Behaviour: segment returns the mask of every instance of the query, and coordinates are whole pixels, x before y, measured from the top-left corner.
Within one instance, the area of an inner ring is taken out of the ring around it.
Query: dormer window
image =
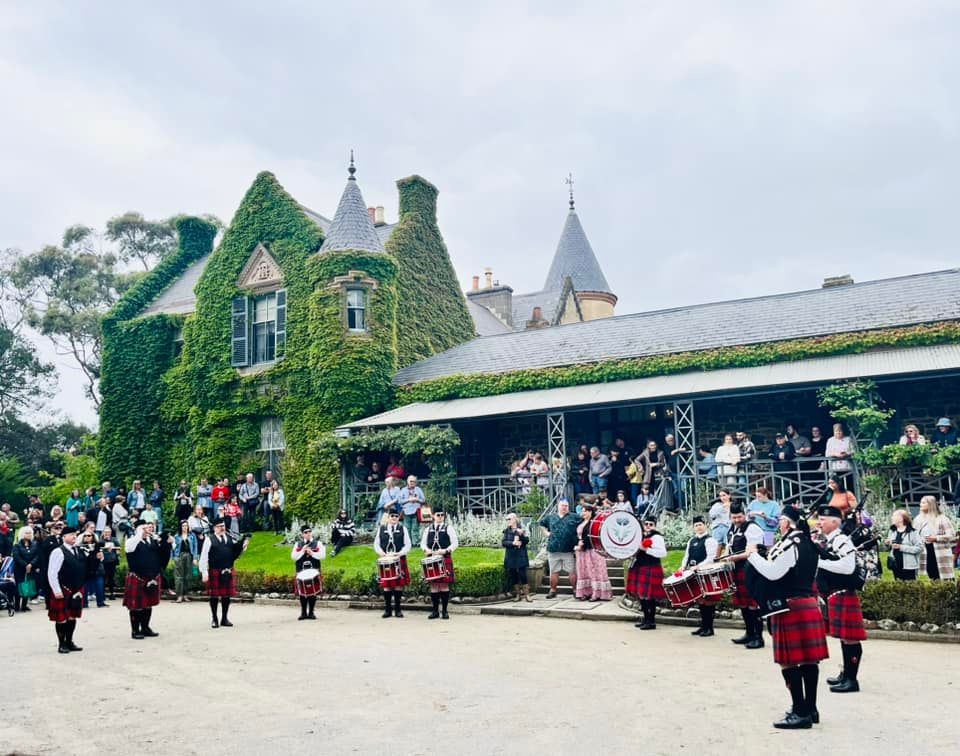
[[[242,293],[232,299],[232,325],[231,364],[236,367],[267,365],[282,358],[285,348],[287,300],[287,292],[283,287],[283,275],[279,265],[263,244],[258,244],[245,265],[237,282],[238,287]]]

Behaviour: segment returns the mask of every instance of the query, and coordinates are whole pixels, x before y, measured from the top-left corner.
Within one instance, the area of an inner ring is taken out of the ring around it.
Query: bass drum
[[[586,536],[590,539],[591,547],[606,558],[622,560],[631,558],[637,553],[643,539],[643,532],[640,522],[631,512],[616,510],[599,512],[592,518],[588,526]]]

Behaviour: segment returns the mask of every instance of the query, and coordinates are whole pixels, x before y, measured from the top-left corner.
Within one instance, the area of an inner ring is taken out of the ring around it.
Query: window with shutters
[[[366,307],[366,289],[362,288],[346,288],[346,297],[347,326],[349,331],[357,333],[363,333],[367,331]]]
[[[255,297],[237,296],[233,300],[232,365],[239,367],[269,363],[281,358],[285,349],[287,296],[285,289]]]

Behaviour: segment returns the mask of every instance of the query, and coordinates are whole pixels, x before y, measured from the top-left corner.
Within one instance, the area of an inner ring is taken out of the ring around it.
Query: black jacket
[[[27,565],[33,565],[32,575],[38,570],[40,557],[39,545],[32,539],[29,543],[25,541],[20,541],[14,545],[12,552],[12,556],[14,564],[14,576],[17,583],[22,582],[25,578]]]
[[[504,563],[505,568],[510,569],[517,569],[529,566],[529,560],[527,550],[527,545],[529,541],[529,537],[525,532],[520,538],[521,545],[518,547],[514,545],[514,539],[518,531],[512,528],[506,528],[503,534],[502,544],[505,550]]]

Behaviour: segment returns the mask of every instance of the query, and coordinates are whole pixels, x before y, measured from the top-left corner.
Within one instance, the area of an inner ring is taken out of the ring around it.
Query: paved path
[[[240,605],[232,611],[235,628],[211,630],[205,604],[163,605],[154,612],[158,639],[131,641],[125,611],[116,603],[110,609],[90,610],[81,622],[76,639],[86,650],[66,656],[56,655],[53,631],[42,612],[0,619],[0,637],[9,653],[3,680],[14,681],[15,695],[5,684],[4,723],[0,731],[0,752],[91,754],[126,750],[123,738],[142,728],[134,743],[139,754],[319,754],[323,753],[460,754],[701,754],[730,752],[744,754],[885,752],[903,743],[912,754],[959,752],[951,715],[960,685],[960,654],[954,646],[874,640],[867,644],[861,694],[842,696],[821,692],[822,725],[806,733],[777,732],[769,724],[786,709],[787,697],[768,650],[748,652],[728,643],[734,632],[721,630],[713,639],[691,638],[686,628],[666,627],[644,633],[623,622],[571,622],[539,617],[454,616],[450,621],[428,621],[422,612],[384,621],[375,611],[323,610],[316,622],[296,622],[293,607]],[[54,679],[71,685],[52,714],[47,697]],[[836,661],[825,662],[824,672],[834,673]]]

